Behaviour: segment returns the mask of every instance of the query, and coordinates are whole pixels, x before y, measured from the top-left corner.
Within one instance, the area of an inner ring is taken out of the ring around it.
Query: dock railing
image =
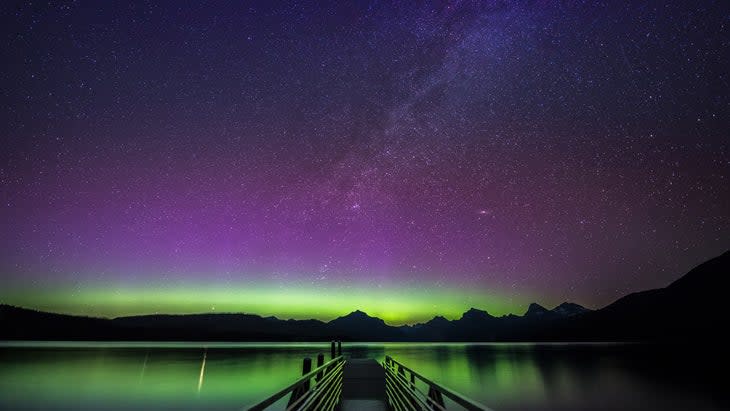
[[[396,361],[391,356],[386,356],[383,365],[386,372],[386,394],[389,408],[396,411],[421,411],[425,410],[432,411],[442,411],[447,410],[444,400],[445,396],[468,411],[492,411],[488,407],[440,384],[434,382],[422,376],[415,371]],[[423,392],[416,384],[417,379],[428,387],[428,393]]]
[[[311,370],[311,358],[304,358],[303,363],[302,376],[291,384],[255,405],[245,408],[249,411],[261,411],[266,409],[291,393],[291,395],[286,407],[286,411],[332,411],[339,404],[342,390],[342,376],[345,359],[341,352],[341,344],[338,343],[338,352],[335,358],[335,343],[332,341],[332,359],[324,364],[324,354],[319,354],[317,358],[317,368]]]

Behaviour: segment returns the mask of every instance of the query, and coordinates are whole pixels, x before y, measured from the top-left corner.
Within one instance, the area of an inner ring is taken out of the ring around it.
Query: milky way
[[[57,311],[108,316],[147,312],[247,311],[288,317],[328,319],[359,308],[397,323],[420,321],[441,313],[454,318],[472,305],[499,314],[522,311],[533,300],[549,305],[568,300],[598,308],[629,292],[666,285],[697,263],[730,249],[730,83],[730,2],[666,2],[653,6],[595,2],[353,2],[257,3],[219,2],[198,6],[174,2],[74,2],[2,5],[2,123],[0,241],[1,302]]]

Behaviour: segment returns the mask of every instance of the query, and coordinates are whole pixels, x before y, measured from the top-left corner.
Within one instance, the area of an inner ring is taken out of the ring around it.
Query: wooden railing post
[[[442,407],[444,407],[444,402],[443,400],[442,393],[432,385],[429,388],[428,397],[428,401],[429,405],[434,404],[436,404]]]
[[[324,356],[321,352],[317,357],[317,368],[321,368],[324,363]],[[323,370],[321,370],[317,373],[316,380],[318,382],[322,379],[323,375]]]
[[[312,366],[311,358],[307,357],[303,360],[302,376],[308,374],[312,370],[311,366]],[[309,380],[302,385],[305,389],[305,391],[309,390],[310,386]]]
[[[337,343],[337,355],[340,356],[342,355],[342,343],[343,342],[339,341]]]
[[[331,341],[331,359],[334,359],[335,357],[335,341]]]
[[[294,403],[309,390],[310,386],[310,381],[308,380],[300,386],[295,389],[292,393],[288,403],[287,408]],[[303,359],[302,375],[306,375],[312,371],[311,364],[312,366],[311,358],[307,357]]]

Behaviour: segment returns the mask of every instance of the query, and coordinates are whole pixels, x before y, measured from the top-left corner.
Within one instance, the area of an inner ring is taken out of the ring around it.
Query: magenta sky
[[[105,287],[110,291],[170,283],[192,289],[201,282],[222,288],[253,284],[278,287],[284,293],[303,284],[349,285],[375,295],[377,289],[426,289],[435,294],[443,287],[553,304],[567,299],[597,308],[630,291],[665,285],[693,266],[730,248],[728,5],[723,2],[669,2],[655,8],[620,4],[540,2],[456,2],[425,5],[335,2],[282,6],[223,4],[216,7],[185,8],[174,2],[145,6],[124,4],[6,5],[2,13],[2,149],[0,153],[0,273],[7,298],[19,288],[31,306],[35,289]]]

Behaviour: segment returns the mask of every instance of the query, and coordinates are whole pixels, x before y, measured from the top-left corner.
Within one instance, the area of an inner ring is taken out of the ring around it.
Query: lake
[[[632,344],[511,344],[343,343],[343,354],[352,358],[374,358],[381,361],[388,355],[428,377],[487,405],[496,410],[727,410],[724,385],[714,376],[723,371],[717,355],[721,347],[675,347]],[[328,343],[121,343],[27,342],[0,342],[0,410],[236,410],[261,400],[297,378],[301,371],[302,357],[324,353],[329,358]]]

